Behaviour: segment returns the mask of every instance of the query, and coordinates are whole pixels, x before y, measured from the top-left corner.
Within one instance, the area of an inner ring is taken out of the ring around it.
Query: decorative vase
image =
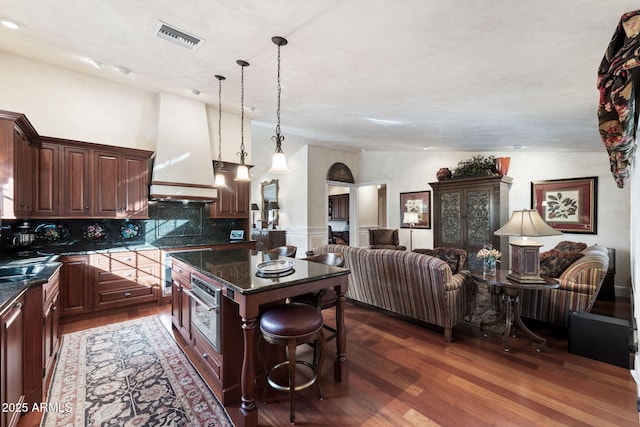
[[[485,259],[483,262],[483,274],[486,275],[491,276],[495,276],[496,274],[496,260],[491,260]]]
[[[499,157],[494,159],[494,171],[500,175],[502,176],[506,176],[508,172],[510,164],[510,157]]]
[[[437,171],[436,176],[438,181],[442,181],[446,179],[448,179],[452,177],[452,173],[450,169],[445,167],[446,168],[441,168]]]

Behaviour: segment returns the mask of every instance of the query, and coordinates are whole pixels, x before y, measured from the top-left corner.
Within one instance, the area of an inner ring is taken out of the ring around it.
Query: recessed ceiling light
[[[88,60],[87,58],[87,62],[93,66],[98,69],[102,69],[104,65],[104,64],[98,61],[89,58]]]
[[[131,70],[129,68],[122,66],[117,66],[116,68],[123,74],[127,75],[131,73]]]
[[[21,28],[23,25],[17,21],[6,18],[0,18],[0,24],[7,28],[14,30]]]
[[[255,111],[255,107],[251,106],[244,106],[244,110],[248,112],[253,112]]]
[[[200,95],[201,92],[197,89],[191,89],[190,91],[192,94],[198,96],[196,95]]]
[[[425,151],[430,149],[432,147],[428,146],[423,147],[423,151],[424,149]]]
[[[365,120],[371,121],[371,122],[385,126],[393,126],[402,124],[402,122],[401,121],[391,120],[380,119],[370,118],[365,118]]]
[[[519,150],[520,149],[524,146],[520,145],[513,145],[513,149]]]

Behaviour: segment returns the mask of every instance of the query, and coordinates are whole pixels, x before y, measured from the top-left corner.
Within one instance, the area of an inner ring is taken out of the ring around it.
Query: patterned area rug
[[[60,411],[46,413],[41,423],[42,427],[79,426],[233,426],[228,415],[157,316],[150,317],[124,322],[64,335],[59,357],[50,389],[48,403],[60,407]]]

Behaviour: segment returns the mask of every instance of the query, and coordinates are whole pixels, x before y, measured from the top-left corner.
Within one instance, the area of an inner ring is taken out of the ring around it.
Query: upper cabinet
[[[148,218],[149,159],[153,153],[149,151],[116,147],[38,136],[24,116],[14,113],[0,112],[0,183],[2,187],[2,218]]]
[[[221,173],[225,176],[226,188],[218,188],[218,196],[215,202],[210,204],[210,217],[215,218],[231,218],[248,219],[250,212],[250,182],[242,181],[234,181],[237,164],[233,163],[225,163],[221,172],[215,169],[215,173]]]
[[[333,195],[329,196],[329,220],[338,221],[349,221],[349,194],[340,194],[338,195]]]

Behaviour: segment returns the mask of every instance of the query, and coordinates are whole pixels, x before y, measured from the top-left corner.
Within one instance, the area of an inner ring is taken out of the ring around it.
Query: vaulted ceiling
[[[619,0],[567,2],[552,0],[511,1],[507,0],[322,0],[304,1],[280,0],[191,0],[185,3],[172,0],[28,0],[4,0],[0,6],[0,16],[21,22],[20,30],[0,29],[0,50],[87,74],[151,90],[167,92],[197,99],[217,107],[218,83],[214,74],[224,74],[223,109],[240,114],[240,58],[251,63],[245,70],[245,103],[251,110],[246,113],[256,126],[274,127],[276,116],[276,48],[271,36],[284,36],[289,42],[282,50],[282,132],[312,138],[331,148],[378,150],[421,150],[425,148],[453,150],[502,150],[517,146],[534,149],[591,151],[603,149],[597,131],[596,71],[621,15],[640,6],[637,2]],[[204,40],[195,50],[184,48],[154,35],[160,21]],[[100,69],[89,64],[89,58],[104,65]],[[132,72],[124,74],[116,67],[125,67]]]

